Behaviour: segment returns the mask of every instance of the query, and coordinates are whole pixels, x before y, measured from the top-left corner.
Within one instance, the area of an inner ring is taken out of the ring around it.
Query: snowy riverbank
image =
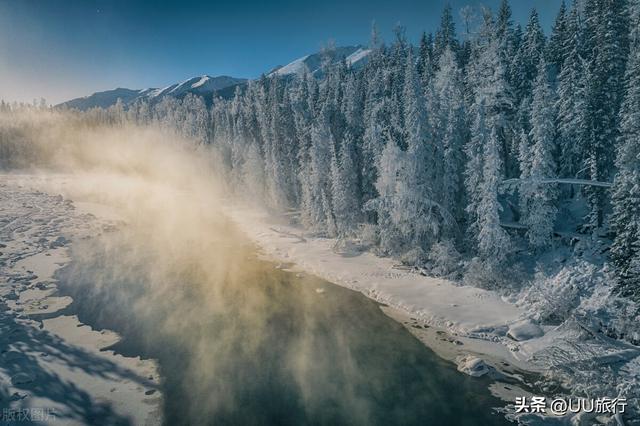
[[[420,275],[390,258],[379,257],[365,250],[361,251],[356,247],[348,251],[335,249],[336,240],[306,236],[303,230],[288,224],[286,218],[278,219],[254,209],[235,207],[229,210],[229,216],[264,252],[267,257],[283,264],[292,263],[292,268],[310,273],[337,284],[360,292],[373,299],[409,316],[417,324],[445,330],[451,335],[468,341],[469,352],[476,352],[485,356],[506,361],[526,370],[539,371],[540,367],[521,358],[515,357],[509,347],[517,343],[506,338],[509,328],[523,319],[525,314],[523,310],[490,291],[468,286],[462,286],[447,280]]]
[[[556,326],[540,325],[528,318],[526,310],[490,291],[463,285],[442,279],[424,276],[403,266],[393,259],[379,257],[352,244],[352,250],[337,249],[336,240],[310,236],[301,229],[291,225],[286,217],[275,217],[252,208],[236,206],[229,209],[229,215],[235,222],[263,251],[266,257],[281,263],[282,267],[311,273],[332,282],[361,292],[367,296],[386,305],[381,308],[389,315],[402,323],[427,346],[442,357],[457,363],[460,370],[469,373],[469,360],[478,357],[490,366],[489,370],[521,380],[528,373],[544,374],[552,368],[590,369],[596,374],[596,368],[622,362],[637,367],[640,351],[637,347],[595,333],[576,321],[568,321]],[[526,395],[525,391],[498,383],[491,391],[508,401],[515,401],[515,397]],[[554,392],[541,382],[536,387],[541,393]]]
[[[139,425],[161,423],[161,396],[156,362],[121,356],[105,349],[119,340],[118,334],[105,330],[97,331],[81,323],[76,316],[65,314],[65,308],[73,302],[71,298],[57,296],[55,272],[69,262],[68,248],[71,240],[92,237],[106,231],[112,224],[83,210],[82,203],[73,203],[59,195],[52,195],[34,189],[32,178],[6,175],[0,177],[0,328],[0,403],[2,407],[2,422],[35,420],[39,424],[89,425],[97,422],[113,424],[129,423]]]

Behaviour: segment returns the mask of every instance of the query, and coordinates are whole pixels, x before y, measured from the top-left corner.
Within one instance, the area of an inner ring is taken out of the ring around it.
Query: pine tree
[[[441,141],[442,151],[441,203],[444,210],[459,222],[463,221],[463,182],[464,156],[463,149],[467,133],[465,113],[463,77],[461,71],[458,67],[454,54],[450,49],[446,49],[440,58],[438,70],[435,76],[433,84],[433,95],[430,101],[432,113],[431,118],[434,141]],[[453,233],[454,229],[448,229],[449,237]]]
[[[423,31],[420,41],[418,59],[418,71],[423,87],[427,87],[433,77],[435,71],[433,41],[432,35]]]
[[[620,133],[616,161],[618,172],[614,181],[614,187],[612,199],[613,209],[611,220],[611,226],[616,235],[611,248],[611,258],[615,266],[620,282],[620,288],[623,294],[633,296],[635,300],[640,301],[640,115],[640,32],[637,27],[640,23],[640,5],[634,4],[635,8],[630,8],[632,21],[631,44],[626,73],[626,93],[620,112]]]
[[[456,34],[454,19],[453,19],[451,6],[447,4],[443,10],[439,29],[436,33],[434,42],[433,55],[434,64],[438,63],[440,57],[447,48],[451,50],[455,53],[459,51],[459,46]]]
[[[345,137],[340,146],[339,154],[334,148],[332,153],[331,168],[331,182],[333,205],[337,231],[339,235],[343,235],[348,234],[354,231],[360,217],[360,201],[358,183],[357,163],[355,145],[351,132],[347,132]]]
[[[410,50],[406,58],[403,97],[403,112],[405,131],[406,152],[404,166],[401,170],[401,177],[395,199],[393,216],[397,227],[401,232],[408,247],[415,247],[428,248],[439,236],[443,221],[450,217],[450,213],[443,210],[436,197],[436,191],[442,188],[441,180],[442,176],[437,165],[442,165],[442,150],[433,143],[428,125],[422,91],[419,82],[412,54]]]
[[[567,19],[566,34],[563,45],[563,53],[564,59],[558,79],[557,119],[560,160],[559,168],[560,176],[570,178],[585,177],[580,174],[585,162],[586,144],[587,140],[586,117],[587,80],[588,66],[580,54],[583,50],[582,35],[579,12],[575,4],[571,10]]]
[[[502,0],[499,9],[496,22],[496,36],[500,46],[499,50],[501,57],[505,64],[508,64],[506,76],[510,86],[513,86],[514,81],[511,63],[517,52],[517,41],[514,32],[512,20],[512,12],[509,4],[509,0]]]
[[[400,178],[401,168],[404,163],[404,154],[400,148],[392,141],[388,141],[385,145],[376,163],[378,177],[375,184],[378,196],[365,204],[365,209],[376,212],[379,241],[380,248],[386,253],[390,254],[399,253],[403,244],[400,233],[395,224],[396,220],[393,216],[398,183]]]
[[[556,76],[560,71],[565,58],[564,57],[564,46],[566,38],[571,35],[567,34],[568,30],[566,11],[564,0],[561,3],[546,50],[546,59],[552,70],[552,77],[555,81]]]
[[[500,205],[498,201],[498,187],[502,176],[503,164],[500,153],[507,123],[506,112],[511,106],[510,92],[505,76],[505,69],[499,55],[499,45],[497,40],[489,38],[484,45],[478,46],[479,54],[469,73],[469,80],[475,82],[474,97],[471,112],[473,119],[470,138],[465,147],[468,160],[465,169],[465,184],[468,202],[466,210],[468,214],[469,232],[481,255],[488,262],[502,262],[510,248],[508,236],[499,224]]]
[[[364,127],[362,147],[361,177],[361,193],[363,198],[363,202],[376,198],[377,194],[375,184],[378,178],[376,165],[384,147],[384,139],[386,134],[390,133],[390,126],[384,90],[384,71],[381,66],[372,72],[371,78],[368,80],[366,90],[364,112]]]
[[[524,34],[523,39],[515,56],[511,81],[513,85],[515,98],[518,105],[522,102],[522,100],[531,94],[532,84],[537,74],[537,66],[544,53],[545,38],[540,25],[537,11],[533,9],[530,15]]]
[[[498,189],[501,179],[501,161],[498,147],[499,143],[497,131],[497,127],[493,125],[483,151],[483,157],[482,178],[479,189],[477,212],[477,237],[479,254],[488,265],[499,265],[504,261],[511,251],[511,242],[509,236],[501,226],[499,214],[502,208],[498,200]]]
[[[534,87],[531,115],[531,130],[529,135],[532,143],[531,147],[526,154],[529,160],[526,172],[528,179],[520,186],[526,207],[526,211],[522,221],[528,227],[527,236],[531,245],[537,249],[547,246],[550,242],[557,211],[555,205],[557,194],[556,185],[540,183],[544,179],[556,178],[556,166],[554,158],[555,148],[555,121],[554,94],[549,83],[546,61],[542,58],[538,67],[538,75]]]
[[[310,132],[311,140],[309,158],[307,187],[305,191],[309,192],[308,204],[304,206],[306,210],[302,212],[306,224],[316,232],[326,232],[331,231],[333,216],[330,200],[331,192],[331,181],[330,177],[331,163],[331,152],[334,142],[329,127],[326,111],[323,110],[314,122]]]
[[[629,44],[628,39],[629,31],[626,0],[588,0],[585,9],[586,29],[585,46],[593,56],[590,62],[589,79],[587,86],[587,119],[586,124],[588,137],[587,162],[588,177],[592,180],[609,181],[614,164],[614,156],[619,127],[619,113],[624,87],[623,83]],[[605,205],[607,197],[604,188],[589,186],[586,190],[590,207],[589,222],[593,229],[603,226]]]

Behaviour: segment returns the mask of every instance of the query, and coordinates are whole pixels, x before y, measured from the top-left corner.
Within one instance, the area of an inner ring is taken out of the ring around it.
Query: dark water
[[[163,408],[166,425],[491,425],[508,423],[492,409],[503,404],[488,393],[489,379],[467,377],[434,355],[400,325],[383,314],[377,304],[357,293],[314,278],[278,270],[272,264],[255,259],[250,248],[233,244],[191,261],[187,258],[171,261],[159,254],[164,248],[150,247],[115,233],[109,237],[73,245],[74,262],[59,272],[61,292],[75,298],[70,311],[95,328],[116,330],[124,339],[111,349],[127,355],[158,359],[162,376]]]

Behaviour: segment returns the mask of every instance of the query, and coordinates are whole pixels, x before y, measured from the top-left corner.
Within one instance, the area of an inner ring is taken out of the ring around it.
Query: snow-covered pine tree
[[[548,64],[550,65],[552,81],[555,81],[557,75],[560,71],[564,60],[564,46],[567,35],[567,19],[566,6],[564,0],[562,0],[546,49],[546,59]]]
[[[433,36],[429,33],[423,32],[420,40],[418,58],[418,71],[423,87],[427,87],[433,77],[435,68],[433,46]]]
[[[501,264],[511,252],[512,244],[509,236],[500,224],[500,212],[502,208],[498,199],[498,191],[502,176],[501,171],[502,167],[499,149],[498,127],[493,123],[482,151],[482,175],[480,185],[478,189],[477,220],[476,224],[477,230],[478,253],[487,265],[495,266]]]
[[[585,46],[593,56],[590,62],[590,82],[587,94],[588,109],[587,118],[587,131],[590,136],[587,161],[589,179],[600,181],[610,181],[614,164],[615,148],[619,130],[619,111],[623,96],[625,67],[628,54],[628,42],[629,30],[626,0],[588,0],[585,9],[586,31]],[[590,207],[589,221],[593,230],[603,225],[607,197],[604,188],[589,186],[585,188],[587,193]]]
[[[384,77],[385,71],[381,64],[377,69],[371,71],[370,76],[367,82],[364,109],[364,127],[362,147],[361,172],[361,193],[363,198],[363,202],[376,198],[378,194],[376,190],[375,184],[378,178],[376,165],[384,147],[385,134],[390,133],[390,118],[388,113],[387,102],[384,91]]]
[[[332,148],[331,171],[331,184],[334,216],[337,231],[340,236],[348,235],[354,231],[360,218],[360,212],[361,210],[358,183],[358,176],[355,143],[351,133],[347,131],[343,140],[340,144],[339,152]]]
[[[545,37],[540,25],[537,11],[533,9],[528,20],[522,42],[514,58],[514,66],[513,70],[512,81],[516,103],[519,105],[525,97],[530,96],[533,82],[537,74],[537,66],[540,59],[544,54]]]
[[[406,58],[403,97],[403,111],[406,149],[405,160],[401,169],[392,215],[396,226],[401,232],[406,249],[419,247],[423,249],[429,248],[440,236],[443,223],[451,223],[451,214],[443,210],[436,195],[442,189],[442,175],[441,171],[443,155],[441,146],[437,146],[433,141],[427,120],[424,100],[415,65],[413,54],[409,51]]]
[[[631,13],[632,30],[630,40],[631,44],[626,73],[626,92],[620,113],[620,133],[616,161],[618,172],[615,178],[612,200],[613,206],[613,212],[611,218],[611,226],[616,235],[611,248],[611,259],[616,268],[620,283],[619,287],[624,295],[632,296],[635,300],[640,301],[640,29],[640,2],[636,1],[630,9]]]
[[[440,28],[436,31],[433,50],[433,63],[437,66],[440,57],[448,47],[456,55],[459,49],[459,45],[456,34],[455,23],[453,18],[451,6],[448,3],[444,8],[441,17]]]
[[[468,158],[465,170],[465,185],[467,196],[467,210],[470,235],[482,257],[489,262],[501,262],[510,248],[508,236],[499,224],[500,205],[498,201],[498,188],[502,175],[502,162],[500,150],[508,122],[507,113],[512,105],[509,87],[505,77],[505,68],[499,54],[499,42],[489,34],[493,25],[485,19],[485,26],[490,37],[480,40],[475,59],[467,77],[474,85],[474,99],[470,110],[473,118],[471,137],[464,148]]]
[[[404,160],[404,154],[400,149],[392,140],[385,144],[376,164],[378,175],[375,185],[378,196],[370,200],[365,203],[365,208],[375,212],[377,220],[377,225],[380,249],[389,254],[399,252],[402,245],[399,232],[396,228],[391,213],[394,206],[394,200],[397,189],[400,171]]]
[[[318,90],[317,85],[317,81],[308,71],[304,71],[295,82],[296,84],[292,89],[289,94],[291,102],[297,138],[299,142],[297,160],[298,167],[296,171],[297,179],[300,189],[299,205],[301,213],[301,222],[306,226],[311,228],[314,224],[313,214],[314,208],[313,191],[311,185],[310,175],[311,173],[311,162],[310,158],[311,146],[311,132],[315,111],[315,105]]]
[[[556,178],[556,164],[554,159],[556,135],[555,122],[554,92],[550,86],[546,61],[542,57],[538,69],[538,76],[533,87],[533,98],[531,108],[531,130],[529,134],[531,145],[527,153],[528,158],[527,177],[520,186],[526,209],[521,222],[528,226],[527,235],[530,245],[536,249],[542,248],[550,244],[557,211],[556,205],[557,191],[556,185],[539,183],[541,179]]]
[[[182,126],[182,132],[186,137],[200,145],[207,143],[208,139],[208,111],[203,99],[199,96],[189,93],[182,99],[182,107],[184,115]]]
[[[588,71],[586,63],[581,54],[583,50],[582,41],[582,31],[579,11],[575,3],[568,15],[566,26],[566,35],[563,45],[563,55],[564,59],[558,79],[557,118],[558,140],[560,155],[559,171],[561,177],[572,178],[585,177],[579,173],[583,168],[587,149],[586,116],[586,106],[587,88],[585,76]]]
[[[512,12],[509,4],[509,0],[502,0],[498,12],[496,22],[496,36],[500,45],[499,51],[503,61],[507,64],[506,75],[507,80],[510,86],[513,87],[514,79],[512,70],[513,66],[513,60],[518,50],[518,44],[515,36],[512,19]]]
[[[331,206],[331,154],[334,143],[329,127],[326,110],[322,110],[314,122],[311,129],[311,143],[309,157],[308,181],[306,182],[310,195],[307,206],[302,206],[309,210],[304,212],[302,217],[306,217],[312,230],[319,232],[326,232],[335,231],[335,229],[328,229],[334,227],[333,214]]]
[[[442,157],[441,196],[440,201],[443,208],[460,223],[464,220],[463,192],[464,146],[468,131],[465,116],[464,89],[462,73],[457,64],[454,52],[446,48],[439,60],[439,65],[433,82],[432,99],[430,100],[433,141],[439,141],[442,147]],[[450,237],[455,236],[458,230],[449,228],[446,233]]]

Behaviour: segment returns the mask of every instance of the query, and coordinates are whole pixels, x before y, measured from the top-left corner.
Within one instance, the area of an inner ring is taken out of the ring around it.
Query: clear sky
[[[330,39],[338,45],[367,44],[371,22],[375,19],[384,38],[390,41],[393,26],[398,22],[406,27],[408,37],[415,43],[423,30],[435,31],[446,0],[317,0],[312,2],[285,0],[194,1],[130,0],[0,0],[0,99],[28,101],[41,96],[54,103],[116,87],[140,88],[165,86],[201,74],[254,78],[278,65],[283,65],[296,58],[316,51]],[[547,34],[555,18],[561,0],[512,0],[513,20],[524,24],[532,7],[537,8]],[[499,0],[449,0],[457,20],[459,9],[464,5],[497,7]]]

